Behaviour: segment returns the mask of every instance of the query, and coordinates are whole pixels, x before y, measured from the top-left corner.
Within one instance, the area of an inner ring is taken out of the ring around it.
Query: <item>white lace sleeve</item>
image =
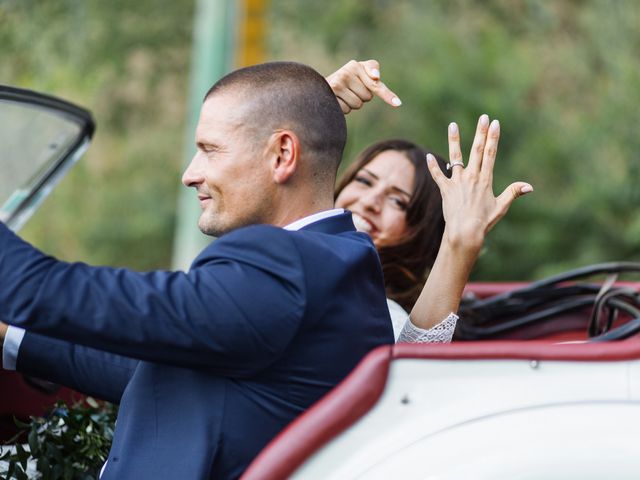
[[[459,317],[455,313],[450,313],[446,318],[436,325],[429,329],[424,329],[417,327],[408,319],[405,323],[401,332],[397,340],[398,343],[447,343],[451,342],[457,321]]]

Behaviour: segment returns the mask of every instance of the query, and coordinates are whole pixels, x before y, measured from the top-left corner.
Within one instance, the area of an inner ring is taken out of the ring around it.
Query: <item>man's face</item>
[[[202,212],[198,224],[201,231],[207,235],[218,236],[237,228],[253,224],[268,223],[270,208],[273,196],[273,187],[267,161],[265,157],[266,138],[258,138],[255,129],[250,129],[244,119],[242,96],[236,91],[213,93],[202,106],[195,136],[197,151],[191,162],[183,174],[182,181],[185,186],[196,188]]]

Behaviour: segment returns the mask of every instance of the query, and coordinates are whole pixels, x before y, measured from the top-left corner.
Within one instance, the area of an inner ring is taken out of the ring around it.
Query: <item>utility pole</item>
[[[195,153],[194,135],[203,98],[212,84],[232,69],[235,57],[235,28],[236,2],[225,0],[196,0],[194,21],[193,44],[184,150],[185,168]],[[197,226],[200,210],[194,191],[183,187],[179,193],[172,263],[174,269],[187,270],[194,258],[213,239],[199,232]]]
[[[212,84],[234,68],[259,63],[265,61],[266,0],[197,0],[195,9],[193,50],[184,154],[186,166],[195,153],[194,134],[202,101],[204,96]],[[194,258],[213,239],[198,231],[197,222],[200,215],[200,208],[192,189],[182,188],[179,194],[172,263],[174,269],[187,270]]]

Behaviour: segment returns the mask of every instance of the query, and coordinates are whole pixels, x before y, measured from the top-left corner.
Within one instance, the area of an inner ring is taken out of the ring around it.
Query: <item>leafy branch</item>
[[[64,402],[57,402],[49,415],[45,417],[31,417],[30,422],[24,423],[16,419],[16,423],[22,431],[4,445],[13,447],[0,455],[0,462],[5,462],[6,470],[0,473],[0,480],[28,480],[27,470],[29,463],[34,463],[41,480],[88,480],[97,478],[101,468],[107,458],[113,436],[117,407],[108,403],[99,403],[91,397],[87,398],[68,407]],[[28,448],[24,447],[21,442],[26,436]]]

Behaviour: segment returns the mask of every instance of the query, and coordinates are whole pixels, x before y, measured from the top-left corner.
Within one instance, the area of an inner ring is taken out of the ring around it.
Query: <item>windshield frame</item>
[[[67,171],[82,155],[90,143],[96,128],[95,121],[89,111],[67,101],[48,95],[25,89],[0,84],[0,101],[5,101],[32,106],[45,110],[52,114],[59,116],[78,125],[79,129],[77,136],[61,154],[58,158],[53,160],[38,177],[25,196],[12,210],[4,221],[7,226],[15,231],[20,229]]]

